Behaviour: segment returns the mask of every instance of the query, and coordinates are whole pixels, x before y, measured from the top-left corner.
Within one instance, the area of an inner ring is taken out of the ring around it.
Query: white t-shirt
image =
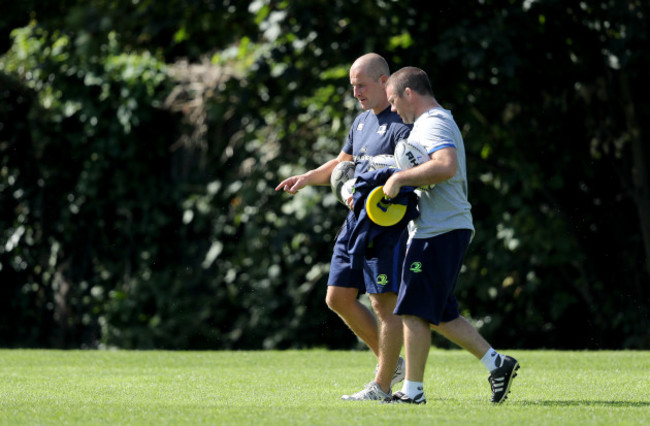
[[[417,118],[408,139],[417,141],[425,147],[429,154],[441,149],[449,147],[455,148],[458,158],[457,171],[453,178],[437,184],[431,190],[420,191],[419,209],[421,215],[410,224],[410,238],[430,238],[457,229],[468,229],[472,231],[472,238],[475,231],[471,211],[471,205],[468,200],[468,188],[466,170],[466,161],[464,145],[462,135],[449,110],[438,107],[431,109]]]

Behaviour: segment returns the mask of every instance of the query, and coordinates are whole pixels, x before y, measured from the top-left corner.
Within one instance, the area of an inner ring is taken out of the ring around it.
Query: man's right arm
[[[303,174],[290,177],[282,181],[275,189],[276,191],[283,190],[291,194],[295,194],[301,189],[308,185],[329,185],[331,174],[336,165],[343,161],[353,161],[353,156],[342,151],[341,151],[337,157],[325,163],[319,167]]]

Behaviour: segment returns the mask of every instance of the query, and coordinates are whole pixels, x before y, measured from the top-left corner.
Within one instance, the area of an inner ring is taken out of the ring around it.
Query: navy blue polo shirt
[[[393,155],[397,142],[403,139],[407,139],[413,125],[407,125],[403,123],[401,118],[396,112],[392,112],[389,105],[385,110],[375,116],[371,109],[357,116],[352,125],[345,144],[342,151],[353,156],[356,165],[355,176],[358,176],[368,170],[368,164],[371,157],[387,154]]]

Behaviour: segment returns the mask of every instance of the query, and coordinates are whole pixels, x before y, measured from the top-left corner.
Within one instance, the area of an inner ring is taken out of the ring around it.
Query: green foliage
[[[85,2],[18,2],[0,16],[0,30],[7,38],[0,61],[0,304],[0,337],[5,346],[164,348],[226,348],[353,347],[357,340],[323,304],[332,243],[345,212],[326,187],[305,189],[293,197],[273,191],[283,178],[318,166],[338,154],[357,109],[349,89],[348,68],[358,55],[373,50],[385,56],[393,69],[416,64],[429,72],[438,101],[453,111],[465,136],[473,211],[477,229],[458,288],[461,307],[494,346],[579,348],[648,347],[650,216],[647,148],[642,144],[649,111],[639,92],[648,63],[647,4],[635,1],[623,7],[613,0],[575,6],[556,1],[415,2],[335,1],[294,2],[262,0],[245,5],[228,1],[167,2],[114,0]]]
[[[33,104],[25,106],[28,111],[9,111],[26,130],[3,146],[3,173],[6,177],[2,204],[15,213],[14,220],[3,227],[3,240],[10,241],[0,253],[2,265],[11,265],[13,273],[6,282],[14,283],[14,291],[32,299],[39,316],[49,319],[39,332],[44,333],[21,341],[27,345],[80,346],[99,338],[98,323],[104,322],[108,313],[102,308],[120,289],[140,285],[156,277],[143,261],[149,258],[166,258],[169,253],[159,241],[160,233],[180,220],[173,216],[176,193],[166,180],[168,136],[174,129],[165,112],[158,108],[169,88],[165,81],[165,66],[148,54],[126,54],[118,52],[112,36],[103,43],[105,57],[84,55],[85,46],[72,42],[67,35],[32,26],[15,31],[15,44],[0,65],[2,71],[21,79],[33,92]],[[32,314],[21,309],[14,313],[19,317]],[[5,96],[21,96],[7,89]]]

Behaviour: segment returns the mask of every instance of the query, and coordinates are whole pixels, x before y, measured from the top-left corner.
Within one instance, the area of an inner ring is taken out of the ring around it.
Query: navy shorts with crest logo
[[[370,247],[366,253],[368,258],[364,260],[362,269],[352,269],[348,246],[349,236],[354,228],[356,219],[353,214],[349,214],[339,233],[335,243],[330,268],[330,273],[328,279],[328,286],[355,288],[359,290],[359,294],[367,293],[372,294],[379,294],[392,292],[397,294],[402,275],[402,267],[408,234],[406,229],[400,238],[392,247]]]
[[[472,234],[471,230],[461,229],[451,231],[434,237],[421,239],[412,239],[409,243],[405,257],[401,284],[399,290],[398,299],[394,313],[398,315],[410,315],[419,317],[433,324],[438,325],[442,322],[449,322],[459,317],[458,304],[454,294],[457,281]]]

